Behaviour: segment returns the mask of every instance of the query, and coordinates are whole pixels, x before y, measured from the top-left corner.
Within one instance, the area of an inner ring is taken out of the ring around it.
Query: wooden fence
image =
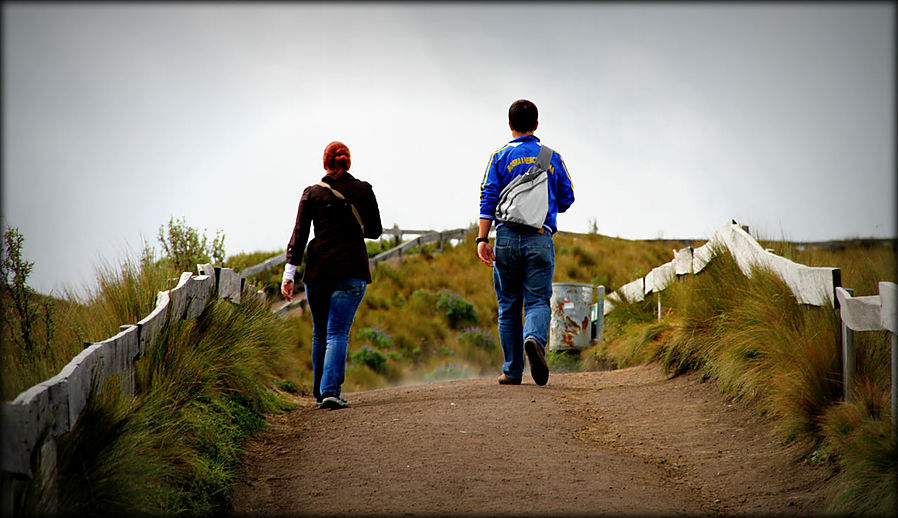
[[[888,330],[891,334],[891,408],[893,437],[898,426],[898,327],[898,285],[891,282],[879,282],[879,296],[852,297],[852,290],[841,287],[841,273],[838,268],[812,267],[793,262],[764,249],[748,232],[747,228],[734,221],[718,229],[706,244],[693,250],[689,247],[674,251],[674,259],[670,262],[653,269],[645,276],[626,284],[606,297],[603,314],[611,312],[614,303],[643,301],[648,294],[655,293],[658,301],[658,319],[661,315],[660,292],[681,276],[700,272],[713,258],[717,251],[725,249],[732,255],[743,273],[750,278],[752,267],[766,268],[778,275],[791,290],[799,303],[821,306],[830,304],[839,309],[842,323],[842,345],[841,356],[844,399],[850,402],[856,369],[853,331]]]
[[[74,429],[93,389],[101,394],[107,381],[117,377],[124,393],[133,394],[135,387],[135,362],[146,355],[167,320],[187,320],[197,318],[215,297],[239,303],[242,295],[265,296],[244,283],[245,276],[227,268],[215,268],[206,264],[198,266],[199,276],[189,272],[182,273],[175,288],[158,292],[154,311],[135,324],[122,325],[116,335],[105,340],[89,344],[53,377],[29,388],[15,398],[0,405],[0,455],[0,516],[12,516],[16,496],[36,477],[40,481],[44,507],[41,513],[52,514],[56,513],[56,471],[57,467],[56,438]]]
[[[607,296],[604,311],[606,315],[614,306],[614,302],[625,300],[632,302],[642,301],[648,294],[659,293],[680,276],[698,273],[711,261],[718,250],[727,249],[734,258],[740,269],[746,276],[750,276],[753,267],[768,268],[778,275],[789,287],[799,302],[819,306],[835,303],[835,288],[841,285],[841,274],[839,268],[811,267],[794,262],[765,250],[748,232],[746,228],[733,221],[718,229],[706,244],[696,249],[688,247],[675,251],[673,260],[652,270],[645,276],[626,284]]]

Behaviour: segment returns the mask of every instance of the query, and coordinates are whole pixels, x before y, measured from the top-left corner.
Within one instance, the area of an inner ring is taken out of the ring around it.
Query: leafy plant
[[[486,351],[492,351],[498,348],[498,344],[492,334],[481,328],[468,328],[458,336],[458,341],[464,344],[469,344]]]
[[[379,349],[392,349],[395,345],[391,336],[385,331],[375,326],[361,329],[357,334],[357,338],[363,341],[367,341]]]
[[[224,242],[225,237],[221,230],[217,231],[214,239],[210,243],[204,231],[201,233],[196,229],[187,225],[185,218],[176,219],[172,217],[166,226],[160,226],[157,237],[163,249],[165,259],[169,260],[179,271],[194,271],[197,264],[210,263],[222,265],[225,260]]]
[[[451,327],[456,328],[465,323],[475,323],[477,319],[477,314],[472,303],[466,301],[457,294],[450,290],[444,289],[438,295],[436,305],[437,309],[444,312],[448,319]]]
[[[387,373],[387,359],[385,355],[379,351],[368,346],[363,346],[359,349],[355,350],[350,353],[350,358],[353,364],[362,365],[366,366],[376,373],[383,374]]]
[[[53,302],[46,299],[41,300],[27,284],[34,263],[24,259],[22,252],[24,237],[16,227],[9,227],[4,234],[0,259],[0,290],[2,294],[3,320],[4,325],[3,334],[8,343],[15,343],[30,355],[36,348],[38,326],[43,330],[42,346],[48,346],[52,340],[55,329],[55,322],[53,312]]]

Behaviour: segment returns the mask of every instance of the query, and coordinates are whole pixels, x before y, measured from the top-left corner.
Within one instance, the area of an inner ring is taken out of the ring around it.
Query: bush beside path
[[[771,425],[744,404],[723,397],[714,382],[703,382],[699,372],[668,379],[655,364],[612,371],[553,374],[546,387],[538,387],[527,378],[522,386],[499,386],[493,378],[421,384],[346,394],[353,407],[336,411],[317,410],[309,399],[293,412],[268,417],[269,427],[245,445],[245,471],[233,489],[234,515],[439,515],[754,514],[821,515],[825,508],[824,492],[829,469],[805,464],[798,449],[782,445]]]

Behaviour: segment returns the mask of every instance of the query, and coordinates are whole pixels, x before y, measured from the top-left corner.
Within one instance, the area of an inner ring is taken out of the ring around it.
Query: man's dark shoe
[[[549,375],[549,371],[542,348],[534,338],[528,337],[524,343],[525,352],[528,358],[530,365],[531,374],[536,384],[541,386],[547,383]]]
[[[325,409],[340,409],[349,407],[349,403],[344,399],[341,396],[333,395],[323,397],[322,401],[319,403],[318,408]]]
[[[522,380],[519,378],[511,378],[504,374],[502,374],[498,379],[498,383],[504,385],[520,385]]]

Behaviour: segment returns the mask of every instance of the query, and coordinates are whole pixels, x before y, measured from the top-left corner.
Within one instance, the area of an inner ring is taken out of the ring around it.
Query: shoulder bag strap
[[[321,181],[316,184],[315,185],[327,188],[340,200],[345,200],[346,198],[341,193],[325,182]],[[352,212],[361,228],[363,235],[365,231],[363,222],[361,217],[355,206],[349,201]]]
[[[547,170],[547,172],[553,155],[553,150],[546,146],[541,144],[541,148],[537,158],[537,163],[542,166],[542,169]]]

